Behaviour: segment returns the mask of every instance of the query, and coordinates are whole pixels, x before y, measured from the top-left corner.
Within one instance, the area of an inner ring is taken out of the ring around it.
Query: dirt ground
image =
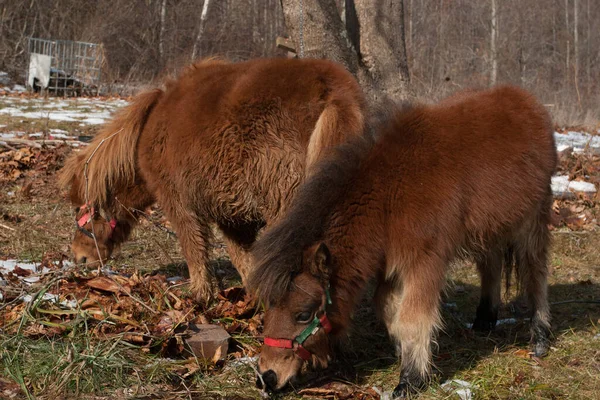
[[[216,302],[207,311],[197,308],[187,292],[187,271],[176,240],[158,206],[148,210],[131,238],[105,267],[75,265],[69,262],[69,245],[75,226],[73,211],[56,185],[56,174],[73,148],[72,140],[50,139],[52,132],[65,131],[74,136],[92,136],[99,125],[82,123],[83,117],[69,121],[0,114],[0,134],[10,137],[16,131],[21,141],[0,141],[0,259],[37,263],[33,271],[23,268],[0,274],[0,398],[87,398],[92,399],[159,398],[203,398],[252,399],[262,397],[254,385],[253,361],[261,342],[261,311],[251,307],[239,285],[239,279],[228,260],[225,247],[216,239],[213,251],[213,267],[222,289]],[[475,335],[469,328],[478,302],[479,284],[474,266],[467,263],[454,265],[448,277],[448,287],[443,300],[444,329],[439,335],[435,358],[436,381],[419,399],[600,399],[600,270],[599,197],[597,193],[555,201],[549,291],[553,320],[553,340],[550,355],[540,360],[529,353],[528,321],[522,305],[508,292],[500,316],[502,323],[489,335]],[[271,398],[379,399],[382,392],[392,390],[397,383],[400,366],[382,325],[375,318],[367,297],[353,318],[356,322],[339,349],[334,366],[324,373],[309,375],[306,384]],[[217,361],[197,359],[184,344],[191,323],[215,323],[223,326],[232,336],[227,357]],[[561,173],[599,185],[600,181],[600,156],[585,152],[561,156]],[[45,102],[32,103],[32,112],[40,108]],[[0,100],[0,111],[13,103]],[[83,106],[69,103],[62,108]]]

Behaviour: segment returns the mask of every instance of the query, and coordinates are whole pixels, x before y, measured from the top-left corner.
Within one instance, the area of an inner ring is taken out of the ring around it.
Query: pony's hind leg
[[[503,262],[505,255],[501,248],[495,248],[481,256],[477,261],[477,268],[480,276],[481,284],[481,291],[480,300],[473,325],[473,329],[477,331],[492,331],[497,323],[498,311],[501,300],[501,287]]]
[[[431,369],[432,357],[432,343],[436,331],[441,325],[439,305],[441,292],[444,284],[445,268],[445,263],[428,261],[408,266],[409,270],[405,271],[399,271],[400,279],[394,284],[387,282],[379,288],[376,298],[379,302],[380,313],[383,317],[391,337],[400,351],[401,359],[401,372],[400,381],[392,396],[402,398],[427,386]]]
[[[548,273],[547,260],[550,237],[548,225],[550,218],[550,210],[551,198],[548,198],[541,206],[536,216],[525,223],[517,234],[517,242],[515,247],[516,257],[516,263],[521,289],[525,290],[532,315],[531,324],[531,330],[535,356],[542,356],[546,354],[550,345],[550,311],[548,301],[548,286],[547,281]]]

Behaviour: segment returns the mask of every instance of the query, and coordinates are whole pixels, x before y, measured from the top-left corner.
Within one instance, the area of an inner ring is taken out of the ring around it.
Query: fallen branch
[[[0,141],[0,146],[2,146],[8,148],[8,149],[13,151],[17,151],[17,148],[16,148],[12,146],[11,146],[4,141]]]
[[[3,224],[0,224],[0,227],[4,228],[11,231],[15,231],[17,230],[13,228]]]

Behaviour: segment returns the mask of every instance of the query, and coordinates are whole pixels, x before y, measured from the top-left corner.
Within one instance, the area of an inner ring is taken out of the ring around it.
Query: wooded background
[[[172,73],[199,57],[219,55],[235,60],[269,56],[286,56],[286,51],[276,48],[275,37],[289,34],[297,40],[299,19],[295,18],[302,3],[307,39],[310,43],[310,25],[329,4],[335,4],[342,25],[327,24],[318,35],[324,42],[340,32],[339,26],[348,28],[341,34],[354,44],[360,67],[372,68],[369,61],[385,50],[378,42],[368,41],[371,29],[384,36],[395,46],[401,30],[405,36],[406,87],[399,89],[413,97],[433,100],[459,88],[507,82],[518,84],[534,92],[553,109],[555,117],[567,123],[596,124],[600,117],[600,28],[600,2],[595,0],[303,0],[62,0],[2,0],[0,8],[0,70],[7,71],[16,79],[24,80],[27,63],[27,37],[62,39],[104,43],[106,61],[103,72],[106,83],[146,84]],[[397,84],[384,81],[390,91]],[[405,71],[393,71],[389,76],[401,75]],[[389,31],[381,32],[380,26],[392,27]],[[389,13],[385,6],[400,10]]]

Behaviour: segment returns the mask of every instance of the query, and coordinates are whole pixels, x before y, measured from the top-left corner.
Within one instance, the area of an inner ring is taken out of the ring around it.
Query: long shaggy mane
[[[289,289],[293,278],[301,269],[303,251],[323,237],[329,218],[336,204],[340,202],[360,169],[362,161],[374,144],[374,137],[370,128],[365,134],[335,148],[330,155],[316,164],[311,175],[299,188],[288,210],[281,221],[268,230],[253,246],[254,270],[249,279],[249,285],[259,296],[261,300],[269,304],[277,303]]]

